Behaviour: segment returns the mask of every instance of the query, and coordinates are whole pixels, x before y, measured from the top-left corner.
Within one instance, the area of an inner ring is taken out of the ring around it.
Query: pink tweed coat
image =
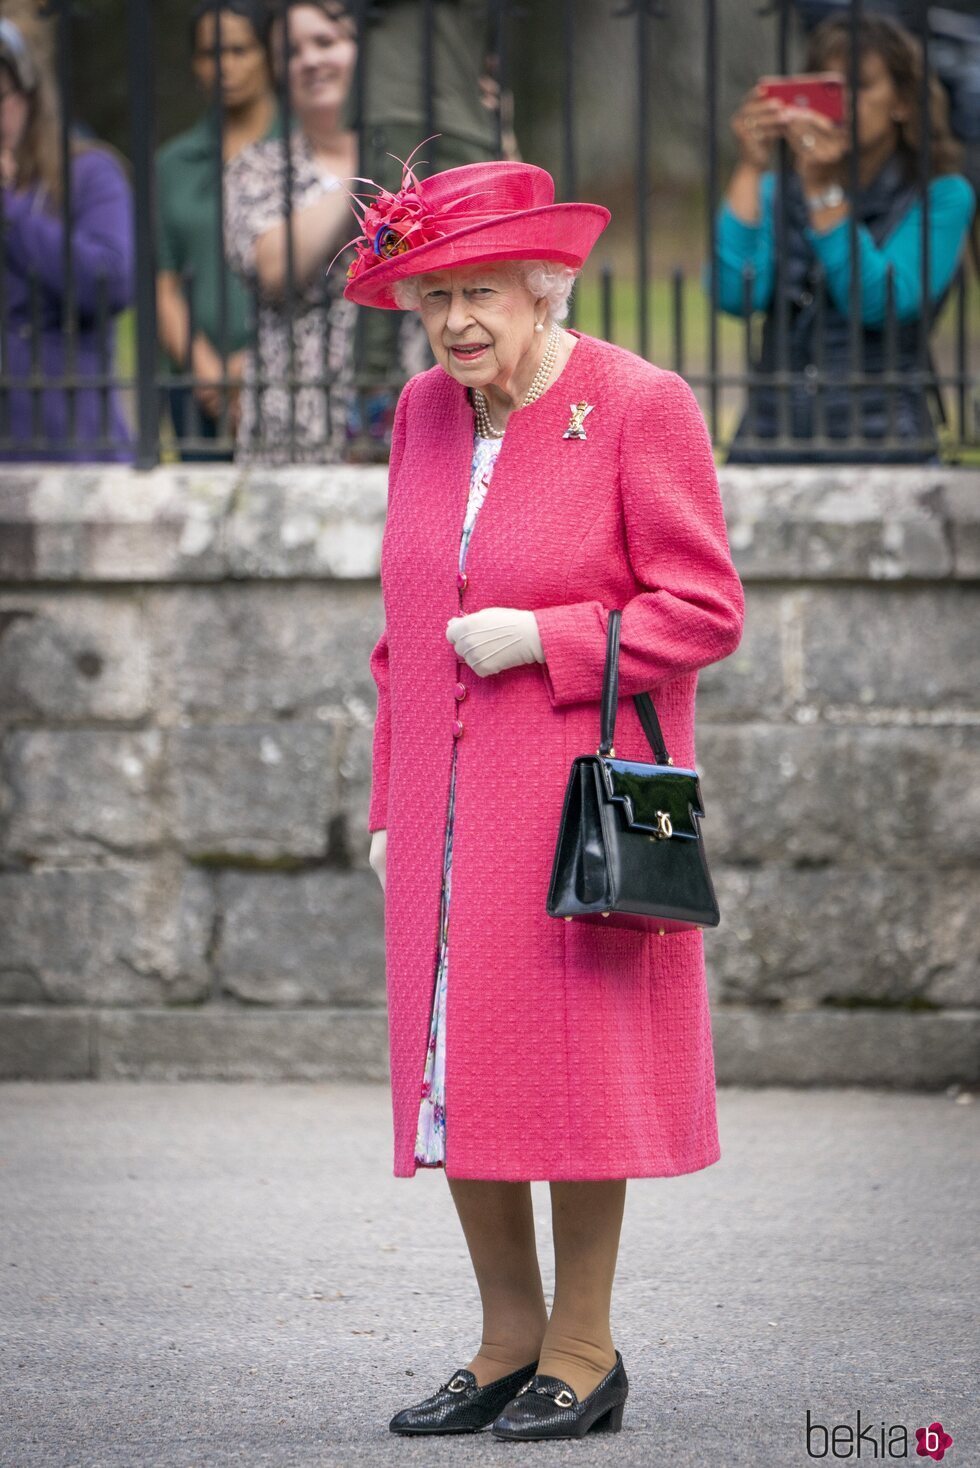
[[[466,390],[439,366],[412,379],[401,394],[395,421],[381,567],[385,628],[370,657],[378,692],[369,829],[387,828],[385,939],[396,1177],[415,1174],[414,1144],[432,1004],[445,824],[455,720],[460,717],[446,1016],[446,1174],[501,1180],[579,1180],[683,1174],[719,1160],[711,1031],[701,932],[655,935],[550,918],[545,903],[566,779],[573,756],[596,749],[608,608],[623,608],[616,751],[623,758],[652,759],[630,695],[650,690],[675,764],[693,765],[697,669],[734,651],[743,625],[743,592],[730,555],[708,433],[693,394],[682,379],[612,345],[577,333],[578,342],[560,376],[539,400],[512,415],[467,557],[465,587],[457,586],[458,549],[470,477],[474,422]],[[534,610],[547,661],[482,678],[458,659],[444,632],[450,617],[492,606]],[[591,402],[586,441],[563,438],[573,403]]]

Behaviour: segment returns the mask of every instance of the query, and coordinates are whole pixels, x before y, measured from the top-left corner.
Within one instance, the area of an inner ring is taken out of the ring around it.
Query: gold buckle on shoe
[[[538,1394],[547,1396],[560,1407],[565,1408],[572,1406],[576,1399],[568,1388],[561,1388],[558,1393],[554,1393],[545,1386],[540,1386],[531,1388]],[[522,1391],[528,1389],[522,1387]]]
[[[447,1385],[447,1390],[456,1393],[461,1392],[466,1390],[468,1384],[465,1379],[455,1376]]]

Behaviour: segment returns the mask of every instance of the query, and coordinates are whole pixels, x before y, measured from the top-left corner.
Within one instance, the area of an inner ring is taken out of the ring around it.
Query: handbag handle
[[[610,610],[608,619],[607,640],[601,703],[601,733],[598,753],[602,756],[612,755],[618,696],[618,665],[620,638],[621,610]],[[657,714],[649,693],[642,692],[633,696],[640,721],[657,763],[664,765],[673,763],[668,753]]]

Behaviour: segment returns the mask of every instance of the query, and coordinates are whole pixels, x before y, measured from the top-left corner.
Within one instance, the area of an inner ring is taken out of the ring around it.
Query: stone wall
[[[98,468],[4,470],[0,483],[0,1076],[383,1078],[386,1069],[381,889],[366,862],[371,733],[375,702],[367,656],[382,622],[377,577],[386,480],[381,469],[262,471],[196,465],[146,474]],[[980,473],[932,467],[906,470],[722,470],[731,543],[749,598],[745,638],[735,656],[700,675],[698,754],[707,809],[705,835],[723,911],[722,928],[706,935],[720,1080],[937,1086],[974,1081],[978,1067],[978,615]]]

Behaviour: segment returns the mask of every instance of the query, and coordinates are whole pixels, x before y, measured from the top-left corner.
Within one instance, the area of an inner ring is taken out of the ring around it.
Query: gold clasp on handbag
[[[656,813],[656,826],[654,831],[649,838],[653,840],[669,839],[673,833],[672,823],[669,814],[659,809]]]

